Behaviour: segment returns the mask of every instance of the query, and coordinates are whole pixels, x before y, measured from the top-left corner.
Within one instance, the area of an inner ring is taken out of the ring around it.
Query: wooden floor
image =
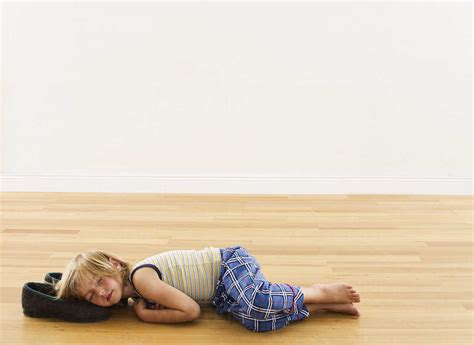
[[[1,198],[1,342],[8,344],[226,344],[384,344],[473,344],[473,198],[469,196],[312,196],[188,195],[66,193],[2,193]],[[28,281],[42,281],[46,271],[63,271],[66,263],[76,254],[86,249],[99,249],[116,254],[132,263],[145,257],[167,250],[201,248],[205,246],[223,247],[241,244],[258,258],[267,277],[271,281],[302,285],[317,283],[346,282],[354,286],[363,300],[357,305],[362,317],[320,312],[276,332],[252,333],[228,317],[216,315],[211,306],[204,306],[201,318],[194,323],[174,325],[147,324],[137,319],[130,306],[117,310],[109,321],[93,324],[77,324],[48,319],[29,318],[22,314],[21,293],[23,284]]]

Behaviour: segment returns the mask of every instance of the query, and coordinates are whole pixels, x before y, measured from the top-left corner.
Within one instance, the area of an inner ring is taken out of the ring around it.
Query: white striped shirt
[[[145,264],[151,264],[158,268],[161,274],[162,281],[172,286],[181,291],[196,301],[211,301],[214,297],[217,284],[221,270],[221,256],[219,248],[207,247],[202,250],[179,250],[164,252],[147,258],[140,261],[133,265],[130,276],[130,279],[136,268]]]

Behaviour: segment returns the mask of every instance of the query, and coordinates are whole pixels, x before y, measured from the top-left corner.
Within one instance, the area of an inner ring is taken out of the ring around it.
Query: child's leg
[[[218,313],[229,312],[247,328],[257,332],[273,330],[285,327],[290,322],[304,319],[310,315],[305,304],[338,303],[344,304],[360,301],[359,295],[347,284],[317,284],[302,288],[285,284],[271,283],[264,276],[260,270],[260,266],[254,257],[241,247],[230,247],[222,250],[223,268],[213,303]]]
[[[343,313],[356,316],[360,316],[359,312],[358,311],[352,303],[349,303],[345,304],[306,304],[307,310],[311,313],[313,313],[319,311],[335,312],[339,313]]]
[[[356,303],[360,302],[360,296],[350,285],[341,283],[336,283],[332,284],[315,284],[311,286],[307,287],[301,287],[304,295],[304,304],[313,304],[338,303],[343,304],[352,303]]]
[[[299,287],[286,284],[272,283],[266,279],[260,270],[260,266],[254,257],[249,254],[243,247],[233,247],[222,250],[223,270],[216,291],[216,295],[212,302],[219,314],[229,312],[247,328],[257,332],[273,330],[285,327],[288,323],[306,318],[310,315],[303,303],[304,296],[302,291]]]
[[[271,331],[285,327],[291,322],[302,320],[310,315],[303,302],[304,297],[300,288],[286,284],[271,283],[267,281],[260,281],[258,284],[242,287],[242,294],[236,298],[237,301],[231,311],[234,318],[238,320],[248,329],[257,332]],[[250,293],[247,296],[246,292]]]

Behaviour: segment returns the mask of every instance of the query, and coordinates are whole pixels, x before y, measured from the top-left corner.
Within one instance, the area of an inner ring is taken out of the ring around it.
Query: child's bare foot
[[[360,303],[360,296],[350,285],[341,283],[334,283],[332,284],[313,284],[312,287],[316,290],[318,297],[317,303],[326,303],[330,304],[335,303],[335,304]]]
[[[323,306],[323,310],[330,312],[343,313],[359,317],[361,315],[352,303],[349,303],[345,304],[324,304],[320,306]]]

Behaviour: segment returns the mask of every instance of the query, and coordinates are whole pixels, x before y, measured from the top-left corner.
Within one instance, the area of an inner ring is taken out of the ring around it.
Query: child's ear
[[[109,260],[114,267],[115,265],[115,267],[120,269],[121,268],[121,264],[119,262],[112,258],[109,258]]]

